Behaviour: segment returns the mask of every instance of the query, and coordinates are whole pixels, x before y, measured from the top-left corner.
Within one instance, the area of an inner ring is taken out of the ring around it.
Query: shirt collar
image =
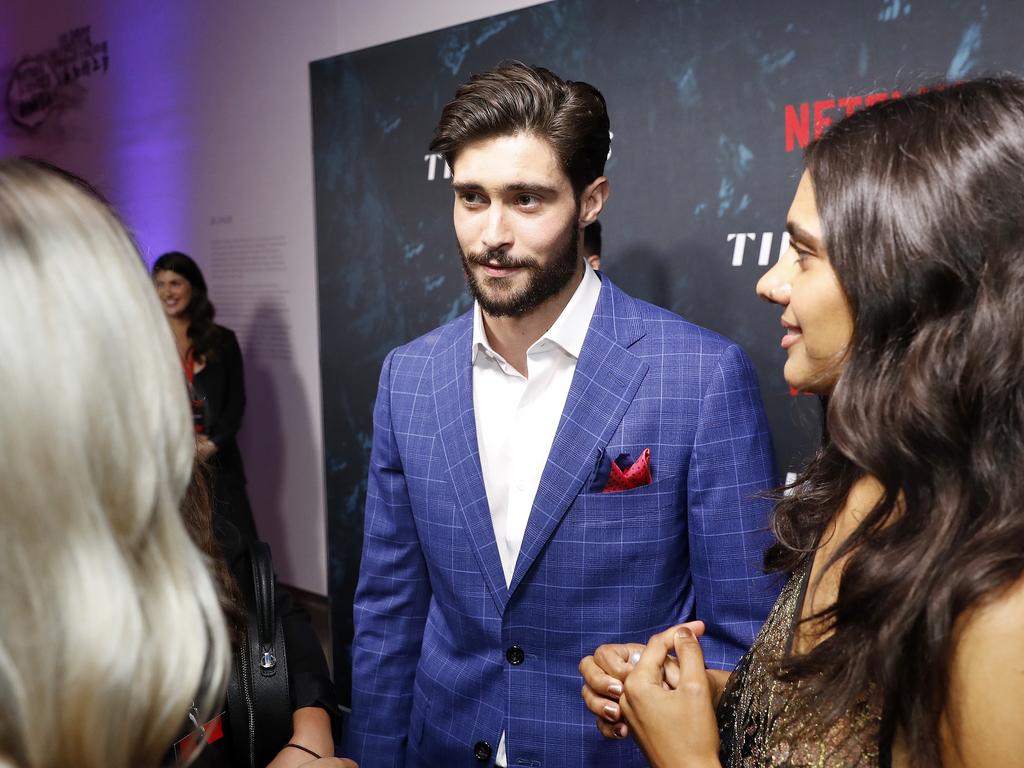
[[[549,329],[532,345],[531,349],[545,339],[557,345],[574,358],[578,359],[600,295],[601,280],[587,262],[584,262],[585,272],[582,280],[564,309]],[[479,351],[483,349],[492,357],[502,359],[493,349],[488,341],[484,327],[481,308],[478,302],[474,302],[474,320],[472,346],[472,361],[475,365]]]

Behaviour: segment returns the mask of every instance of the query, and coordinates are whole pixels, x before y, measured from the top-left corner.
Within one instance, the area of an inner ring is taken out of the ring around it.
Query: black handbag
[[[235,651],[235,669],[228,686],[227,707],[232,743],[233,764],[250,768],[264,768],[288,742],[292,734],[292,710],[283,624],[275,606],[275,581],[270,548],[267,543],[256,541],[247,549],[251,562],[254,599],[252,603],[247,599],[246,625]]]

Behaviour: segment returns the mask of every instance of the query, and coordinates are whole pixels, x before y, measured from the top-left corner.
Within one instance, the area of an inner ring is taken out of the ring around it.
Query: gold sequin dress
[[[879,747],[881,705],[869,689],[837,723],[824,727],[816,715],[816,708],[808,695],[803,695],[800,685],[780,682],[774,674],[778,661],[790,652],[794,632],[810,572],[809,559],[795,572],[783,590],[754,644],[737,666],[719,703],[717,714],[721,738],[721,763],[726,768],[888,768],[889,758]]]

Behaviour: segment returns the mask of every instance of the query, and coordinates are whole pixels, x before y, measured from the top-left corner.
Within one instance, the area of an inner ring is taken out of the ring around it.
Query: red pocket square
[[[619,466],[617,462],[612,462],[608,480],[602,492],[605,493],[620,492],[647,485],[652,482],[652,478],[650,466],[650,449],[646,448],[632,465],[624,469]]]

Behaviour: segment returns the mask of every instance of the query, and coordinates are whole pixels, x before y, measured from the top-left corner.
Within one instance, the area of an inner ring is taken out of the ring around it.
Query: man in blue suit
[[[549,71],[512,62],[471,78],[444,109],[431,149],[443,153],[453,172],[454,222],[466,277],[476,301],[472,311],[387,355],[376,401],[361,573],[355,603],[352,712],[346,748],[363,768],[378,766],[644,766],[635,744],[602,740],[580,698],[579,660],[604,642],[643,641],[658,630],[698,615],[709,625],[702,643],[708,666],[731,668],[751,642],[776,597],[776,587],[760,570],[769,505],[754,496],[775,483],[771,443],[754,369],[737,344],[625,294],[584,262],[579,233],[599,216],[609,193],[603,167],[609,152],[609,122],[602,94],[585,83],[564,81]]]

